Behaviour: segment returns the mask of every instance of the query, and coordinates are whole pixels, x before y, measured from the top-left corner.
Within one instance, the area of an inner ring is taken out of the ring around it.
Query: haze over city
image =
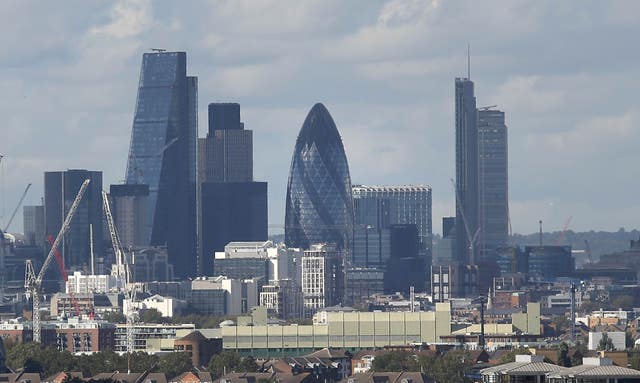
[[[638,2],[464,1],[332,1],[284,2],[224,1],[202,2],[100,1],[36,2],[0,2],[2,22],[0,70],[3,122],[0,131],[3,160],[1,181],[0,222],[6,222],[27,183],[34,183],[24,205],[38,204],[43,194],[43,171],[79,168],[103,170],[104,186],[124,180],[142,54],[156,48],[188,52],[188,70],[199,77],[199,135],[206,134],[206,104],[217,100],[241,103],[243,123],[254,132],[254,179],[269,182],[269,224],[283,224],[286,183],[296,136],[311,105],[322,101],[329,109],[342,136],[354,184],[427,184],[433,187],[433,231],[440,232],[440,216],[455,215],[453,191],[450,180],[455,173],[453,77],[467,75],[467,43],[471,52],[471,79],[475,82],[478,106],[495,105],[505,112],[509,133],[509,201],[514,233],[536,232],[538,219],[544,220],[546,231],[560,230],[570,215],[572,231],[636,229],[640,208],[635,199],[639,184],[637,174],[640,108],[635,94],[640,82],[636,37],[640,35]],[[21,210],[8,231],[22,231]],[[27,15],[30,22],[16,22]]]

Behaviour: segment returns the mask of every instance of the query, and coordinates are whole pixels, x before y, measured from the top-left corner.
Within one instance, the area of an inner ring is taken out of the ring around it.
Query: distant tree
[[[640,370],[640,352],[637,351],[639,350],[635,350],[635,351],[631,353],[631,355],[629,359],[629,363],[631,368],[636,370]]]
[[[420,371],[420,364],[416,355],[405,351],[401,351],[399,352],[390,352],[376,356],[373,360],[371,369],[376,372],[387,372],[408,371],[413,372]]]
[[[161,323],[165,322],[165,321],[162,316],[162,315],[158,310],[153,308],[148,308],[150,309],[145,309],[140,312],[140,321],[143,323]]]
[[[631,330],[627,330],[625,333],[625,345],[626,349],[633,349],[635,346],[635,341],[633,336],[633,332]]]
[[[168,354],[160,359],[157,365],[156,371],[166,374],[167,378],[171,379],[182,373],[186,372],[191,370],[193,366],[189,354],[184,352],[174,352]]]
[[[113,311],[115,312],[109,312],[103,315],[103,319],[111,323],[117,323],[122,324],[126,322],[126,318],[122,313]]]
[[[597,350],[602,351],[613,351],[615,348],[612,339],[608,336],[609,335],[605,332],[600,340],[597,347]]]
[[[436,382],[463,383],[466,370],[474,364],[467,350],[453,350],[448,352],[443,356],[436,359],[433,371],[433,375]]]
[[[572,362],[570,357],[569,356],[569,349],[568,345],[564,342],[562,342],[559,347],[558,352],[558,362],[557,364],[564,367],[570,367],[572,366]]]
[[[504,354],[500,359],[501,364],[513,362],[515,361],[515,356],[518,355],[529,355],[531,354],[528,349],[527,349],[523,347],[519,347],[519,348],[514,349],[509,352]]]
[[[247,357],[243,358],[236,352],[229,350],[225,350],[213,357],[210,362],[208,367],[210,372],[212,372],[215,376],[219,377],[223,376],[225,372],[254,372],[258,370],[258,366],[252,357]]]

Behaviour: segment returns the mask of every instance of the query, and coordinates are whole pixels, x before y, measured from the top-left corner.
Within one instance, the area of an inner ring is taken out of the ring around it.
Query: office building
[[[305,250],[301,262],[301,282],[304,313],[305,317],[310,317],[318,310],[327,307],[335,305],[342,302],[344,294],[344,278],[342,266],[342,262],[343,256],[342,251],[332,244],[312,244],[309,250]]]
[[[201,209],[202,213],[202,225],[203,273],[207,275],[220,274],[213,268],[213,259],[216,252],[223,251],[228,243],[238,241],[265,241],[268,236],[267,230],[268,222],[267,182],[210,182],[201,184],[202,201]]]
[[[257,281],[252,279],[247,279],[243,280],[233,279],[223,276],[216,277],[202,277],[192,280],[191,293],[188,302],[191,309],[203,314],[218,316],[223,315],[234,316],[248,313],[252,307],[259,305],[259,298],[257,285]],[[215,293],[216,291],[223,292],[222,295]],[[223,303],[222,307],[218,306]]]
[[[476,236],[479,228],[479,185],[478,120],[476,106],[476,99],[474,95],[474,84],[469,78],[455,78],[455,138],[456,146],[455,150],[456,160],[456,240],[457,261],[463,263],[472,265],[476,264],[478,251],[476,246],[474,252],[470,254],[469,240]]]
[[[267,239],[268,214],[267,203],[267,182],[253,182],[253,159],[252,130],[245,130],[240,117],[240,105],[236,103],[211,103],[209,107],[209,130],[206,138],[199,139],[199,221],[200,232],[199,243],[200,252],[199,266],[201,275],[218,275],[213,266],[214,253],[223,251],[228,242],[240,241],[263,241]]]
[[[150,228],[148,219],[149,195],[149,186],[145,184],[120,184],[116,185],[110,185],[110,192],[109,196],[112,204],[111,208],[115,226],[117,230],[121,245],[128,248],[131,247],[149,246],[149,236]]]
[[[130,265],[132,278],[134,282],[170,281],[174,280],[175,274],[175,268],[173,263],[169,261],[170,257],[166,247],[146,247],[144,248],[132,248],[130,255],[132,260]]]
[[[436,266],[450,264],[456,259],[456,255],[455,246],[456,242],[455,237],[455,217],[442,217],[442,237],[437,242],[434,247],[432,262],[432,265]]]
[[[262,287],[260,294],[260,306],[265,307],[269,313],[276,316],[281,319],[288,319],[301,318],[303,314],[302,308],[303,304],[300,286],[294,279],[281,279],[273,281],[269,284]]]
[[[25,244],[33,246],[45,247],[46,240],[45,235],[45,213],[44,206],[40,205],[35,206],[23,206],[23,227],[25,239]]]
[[[423,256],[431,257],[432,247],[432,190],[429,186],[417,185],[375,186],[354,185],[352,189],[354,204],[354,213],[355,219],[354,224],[356,233],[364,228],[383,229],[389,228],[393,224],[413,224],[417,226],[420,245],[420,251]]]
[[[236,103],[212,103],[208,105],[209,127],[207,137],[199,139],[200,167],[201,182],[253,182],[253,151],[252,130],[245,130],[240,117],[240,105]]]
[[[102,255],[103,245],[103,219],[102,194],[102,172],[98,171],[78,170],[69,170],[65,171],[45,172],[44,176],[45,224],[45,232],[46,236],[56,237],[81,186],[86,179],[91,179],[89,183],[68,230],[59,247],[66,270],[81,270],[85,267],[89,267],[91,262],[90,239],[90,229],[92,225],[94,255],[97,257]]]
[[[485,108],[480,108],[478,112],[479,169],[479,190],[480,194],[479,211],[479,219],[481,230],[478,237],[480,263],[496,264],[497,249],[508,245],[508,153],[507,130],[504,112]]]
[[[373,268],[379,268],[384,269],[391,254],[391,232],[388,227],[382,228],[366,225],[357,225],[354,228],[353,243],[351,249],[351,255],[350,266],[356,267]]]
[[[118,281],[116,277],[111,275],[86,275],[81,272],[77,271],[70,275],[69,275],[65,285],[65,293],[70,294],[106,293],[112,291],[116,291],[117,288],[123,286],[118,286]]]
[[[575,269],[574,259],[572,255],[571,246],[558,246],[546,245],[544,246],[525,246],[525,256],[527,264],[526,271],[530,276],[535,276],[540,278],[549,279],[559,277],[571,277]]]
[[[418,232],[416,225],[412,224],[400,224],[389,226],[390,233],[391,255],[386,264],[384,282],[384,287],[385,293],[391,293],[400,292],[408,295],[412,286],[416,292],[423,292],[426,290],[429,277],[428,267],[426,261],[426,257],[420,255],[419,250],[420,246]]]
[[[314,243],[332,243],[341,249],[348,249],[351,244],[351,237],[353,230],[353,204],[348,164],[341,138],[333,119],[324,105],[318,103],[313,106],[306,118],[297,138],[290,169],[287,188],[285,220],[285,242],[287,246],[307,249]]]
[[[149,240],[144,242],[152,246],[167,246],[169,261],[174,265],[176,276],[183,278],[195,276],[197,267],[196,194],[197,98],[197,77],[187,76],[187,60],[185,52],[171,52],[158,51],[151,53],[145,53],[143,57],[126,174],[126,184],[147,184],[149,189],[147,214],[149,227]]]
[[[376,268],[365,268],[356,267],[346,269],[345,274],[345,304],[351,306],[356,306],[363,307],[366,299],[374,295],[384,293],[384,271]]]
[[[226,276],[237,279],[260,278],[264,284],[269,281],[288,280],[293,280],[296,278],[295,259],[300,257],[303,253],[298,249],[290,249],[281,244],[276,245],[271,241],[262,241],[258,242],[232,242],[226,245],[223,252],[215,252],[214,267],[217,274]]]

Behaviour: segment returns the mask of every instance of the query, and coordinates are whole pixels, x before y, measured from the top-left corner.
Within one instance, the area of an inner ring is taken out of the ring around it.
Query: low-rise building
[[[195,331],[195,324],[143,324],[137,323],[133,325],[134,351],[138,351],[150,353],[155,353],[163,351],[170,352],[174,351],[174,341],[179,338],[187,334],[180,335],[180,332],[186,330],[189,332]],[[119,352],[127,352],[127,331],[125,323],[116,325],[115,334],[114,351]]]
[[[554,364],[544,362],[544,357],[539,355],[516,355],[515,362],[508,363],[483,369],[480,372],[483,383],[516,383],[523,382],[540,383],[544,382],[547,374],[556,372],[563,373],[568,369]]]
[[[547,375],[546,381],[550,383],[585,383],[589,382],[608,383],[640,383],[640,371],[620,366],[615,366],[610,359],[602,358],[583,358],[583,364],[581,365],[552,372]]]
[[[164,317],[170,318],[177,314],[181,313],[186,307],[186,301],[179,300],[171,298],[167,298],[159,295],[154,295],[139,301],[132,302],[128,299],[123,300],[123,313],[126,317],[134,308],[137,311],[142,310],[155,309]]]
[[[611,340],[611,344],[614,350],[626,350],[626,339],[624,331],[598,331],[594,332],[589,332],[588,349],[591,350],[599,350],[599,345],[603,338],[607,337]]]

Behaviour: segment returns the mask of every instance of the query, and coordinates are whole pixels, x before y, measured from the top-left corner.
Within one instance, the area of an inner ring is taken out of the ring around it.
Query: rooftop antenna
[[[468,63],[468,77],[467,77],[470,81],[470,44],[468,43],[467,49],[468,47],[467,53]]]

